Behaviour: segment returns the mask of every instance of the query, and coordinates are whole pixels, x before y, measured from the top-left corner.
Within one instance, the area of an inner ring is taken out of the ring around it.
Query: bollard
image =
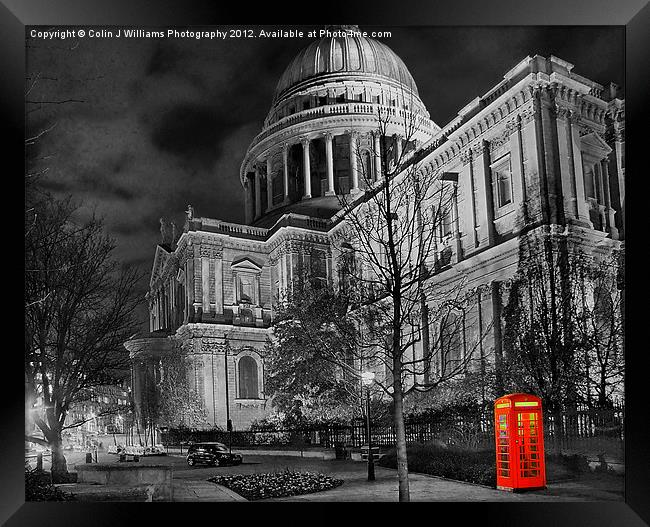
[[[42,452],[38,452],[40,453],[37,453],[36,468],[37,471],[42,471],[43,469],[43,456]]]
[[[88,452],[87,454],[86,452],[86,463],[92,463],[92,453]]]

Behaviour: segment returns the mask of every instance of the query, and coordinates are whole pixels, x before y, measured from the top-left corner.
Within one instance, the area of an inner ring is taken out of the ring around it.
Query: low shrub
[[[445,447],[438,444],[428,443],[412,445],[407,448],[408,466],[410,471],[428,474],[495,487],[496,481],[495,455],[493,451],[487,450],[472,451],[453,447]],[[396,450],[392,450],[381,458],[378,462],[379,465],[391,468],[397,468]]]
[[[288,470],[269,473],[261,473],[245,475],[223,475],[211,477],[208,481],[225,486],[251,501],[275,497],[282,497],[312,493],[331,489],[342,485],[344,480],[336,479],[317,473],[292,471]]]
[[[408,445],[407,449],[408,467],[410,471],[439,476],[451,479],[496,487],[496,468],[495,453],[493,449],[475,450],[450,447],[434,443]],[[554,481],[565,479],[574,479],[591,471],[586,456],[579,454],[555,454],[545,453],[547,480]],[[397,468],[396,451],[392,449],[378,461],[378,465],[392,468]]]
[[[25,470],[25,497],[26,501],[75,501],[74,496],[61,490],[51,483],[49,474],[38,470]]]

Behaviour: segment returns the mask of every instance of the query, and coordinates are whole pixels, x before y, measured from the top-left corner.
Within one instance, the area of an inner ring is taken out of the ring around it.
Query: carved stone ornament
[[[202,243],[200,246],[200,257],[207,257],[211,259],[216,259],[221,258],[222,254],[222,247],[215,245]]]
[[[207,340],[201,339],[200,349],[202,353],[218,353],[223,352],[224,348],[224,344],[216,341],[211,340]]]

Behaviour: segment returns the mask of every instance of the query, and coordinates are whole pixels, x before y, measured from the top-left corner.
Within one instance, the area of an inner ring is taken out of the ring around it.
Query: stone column
[[[527,217],[526,204],[526,190],[525,167],[521,116],[517,115],[516,130],[510,137],[511,164],[513,187],[513,200],[517,205],[517,214],[515,220],[516,229],[521,229],[524,225]]]
[[[309,150],[310,140],[306,138],[301,139],[303,149],[303,166],[304,188],[304,194],[302,199],[307,199],[311,198],[311,189],[310,166],[310,161]]]
[[[494,206],[492,192],[489,143],[487,141],[483,141],[476,163],[472,165],[476,179],[475,181],[478,192],[478,202],[476,205],[476,211],[478,216],[479,236],[479,243],[482,245],[492,246],[495,240],[494,217]]]
[[[574,168],[574,181],[576,189],[576,201],[578,220],[589,228],[594,228],[590,219],[589,212],[589,206],[586,197],[584,178],[584,170],[579,131],[579,127],[575,125],[580,116],[574,114],[571,118],[571,137],[573,157],[572,160]]]
[[[245,180],[244,190],[245,196],[245,221],[247,224],[251,223],[254,217],[254,206],[252,202],[252,198],[251,185],[250,178],[246,177]]]
[[[272,156],[273,155],[269,154],[266,160],[266,170],[267,192],[267,212],[271,210],[273,206],[273,199],[272,176]]]
[[[380,180],[382,175],[381,164],[381,150],[380,133],[378,132],[373,133],[374,147],[375,174],[375,180]]]
[[[201,263],[202,305],[202,312],[206,317],[210,312],[210,300],[209,296],[210,288],[209,271],[210,265],[210,261],[209,257],[205,256],[201,256]]]
[[[357,161],[357,137],[358,133],[352,130],[349,135],[350,163],[350,193],[355,194],[359,192],[358,178]]]
[[[255,170],[255,176],[254,174],[255,182],[255,219],[259,218],[262,212],[261,197],[261,188],[260,175],[258,167],[256,165]]]
[[[217,316],[222,315],[223,313],[223,285],[222,252],[216,254],[214,265],[215,293],[215,309]]]
[[[402,136],[398,134],[397,133],[394,137],[395,144],[396,150],[396,157],[395,162],[397,166],[401,161],[402,151]]]
[[[594,166],[594,175],[598,207],[601,220],[602,230],[603,232],[607,232],[607,223],[604,187],[603,180],[604,180],[602,166],[602,161],[597,161]]]
[[[335,195],[334,184],[333,156],[332,145],[333,135],[329,132],[325,134],[326,169],[327,171],[328,189],[325,194],[328,196]]]
[[[468,216],[466,220],[468,231],[471,235],[471,248],[473,249],[479,246],[477,227],[476,202],[476,196],[474,168],[474,161],[470,150],[468,153],[468,160],[464,170],[466,169],[468,185],[468,198],[466,198],[466,211]],[[468,249],[470,246],[470,238],[468,235],[467,245]]]
[[[283,185],[284,199],[284,203],[289,203],[289,190],[288,167],[288,155],[289,145],[284,143],[282,152],[283,158]]]
[[[609,180],[608,159],[607,157],[601,161],[602,176],[604,195],[605,213],[607,216],[609,231],[613,239],[618,239],[618,230],[615,224],[615,210],[612,206]]]
[[[579,201],[576,178],[576,175],[574,159],[575,156],[573,134],[573,126],[572,122],[573,118],[571,111],[566,119],[566,136],[568,156],[570,181],[570,189],[571,195],[570,199],[571,203],[571,211],[574,217],[578,219],[580,218],[579,207],[578,203]]]

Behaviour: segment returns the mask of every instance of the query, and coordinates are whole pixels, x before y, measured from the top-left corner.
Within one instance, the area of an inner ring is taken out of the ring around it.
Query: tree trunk
[[[399,502],[410,502],[410,495],[408,473],[408,468],[405,429],[403,410],[403,396],[401,379],[399,375],[394,378],[393,386],[394,416],[394,423],[396,435],[396,447],[397,463],[399,486]],[[395,371],[401,372],[401,368],[396,364]],[[400,362],[395,359],[394,364]]]
[[[563,413],[561,409],[556,407],[552,413],[554,418],[555,430],[553,444],[553,450],[555,454],[560,454],[562,449],[562,441],[564,433],[563,418]]]
[[[68,473],[67,468],[67,462],[63,453],[63,446],[60,432],[54,431],[50,437],[48,437],[50,448],[52,453],[51,460],[51,474],[53,483],[65,482]]]

